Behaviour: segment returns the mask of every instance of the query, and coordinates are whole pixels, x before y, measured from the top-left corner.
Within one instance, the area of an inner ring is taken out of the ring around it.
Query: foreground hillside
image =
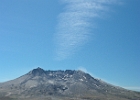
[[[46,71],[40,68],[36,68],[38,69],[34,69],[28,73],[16,79],[6,82],[0,84],[0,100],[140,100],[140,93],[138,92],[131,91],[118,87],[111,85],[100,80],[94,78],[90,75],[81,71],[71,70],[62,71],[62,70],[53,71],[47,70],[49,71]]]

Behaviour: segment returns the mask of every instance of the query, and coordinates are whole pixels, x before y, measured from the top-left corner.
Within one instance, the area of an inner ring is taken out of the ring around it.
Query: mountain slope
[[[41,100],[39,99],[46,100],[93,100],[140,100],[140,93],[132,91],[129,91],[125,89],[111,85],[100,80],[94,78],[90,75],[87,73],[80,71],[72,70],[68,70],[62,71],[63,70],[51,71],[50,70],[46,71],[40,68],[36,68],[38,69],[34,69],[28,73],[18,78],[7,82],[1,83],[0,84],[0,97],[3,98],[8,98],[4,100],[10,100],[12,98],[19,100]]]

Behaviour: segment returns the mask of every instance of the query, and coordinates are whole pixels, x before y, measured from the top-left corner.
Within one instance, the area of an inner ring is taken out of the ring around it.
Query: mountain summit
[[[39,68],[34,69],[26,74],[16,79],[6,82],[0,84],[0,99],[1,100],[1,98],[9,98],[6,100],[12,100],[12,98],[15,100],[140,100],[140,93],[132,91],[127,90],[119,87],[114,86],[102,81],[97,79],[93,77],[89,74],[79,70],[58,70],[54,71],[48,70],[46,71],[41,68],[37,67]]]
[[[34,70],[30,71],[30,75],[31,74],[39,76],[45,74],[45,72],[42,68],[38,67],[39,68],[33,69]]]

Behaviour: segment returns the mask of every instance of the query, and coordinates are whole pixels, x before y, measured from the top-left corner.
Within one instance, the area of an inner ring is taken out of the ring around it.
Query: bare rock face
[[[0,84],[0,98],[10,98],[7,100],[13,100],[11,99],[17,100],[44,100],[140,100],[140,93],[132,91],[129,91],[125,89],[111,85],[107,83],[100,80],[94,78],[90,75],[89,74],[79,70],[64,70],[66,71],[60,70],[54,71],[48,70],[46,71],[40,68],[36,68],[38,69],[34,69],[26,74],[18,78],[7,82],[1,83]]]

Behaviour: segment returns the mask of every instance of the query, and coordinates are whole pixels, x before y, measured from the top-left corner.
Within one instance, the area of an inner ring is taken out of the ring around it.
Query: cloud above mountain
[[[58,17],[57,31],[55,35],[55,40],[57,47],[56,51],[57,59],[61,60],[65,59],[75,53],[77,49],[78,49],[88,42],[90,35],[95,34],[91,32],[91,27],[93,30],[95,22],[94,23],[90,21],[94,21],[95,18],[97,18],[101,17],[102,13],[107,12],[109,9],[109,5],[118,3],[118,1],[114,0],[59,0],[65,5],[64,10]]]

